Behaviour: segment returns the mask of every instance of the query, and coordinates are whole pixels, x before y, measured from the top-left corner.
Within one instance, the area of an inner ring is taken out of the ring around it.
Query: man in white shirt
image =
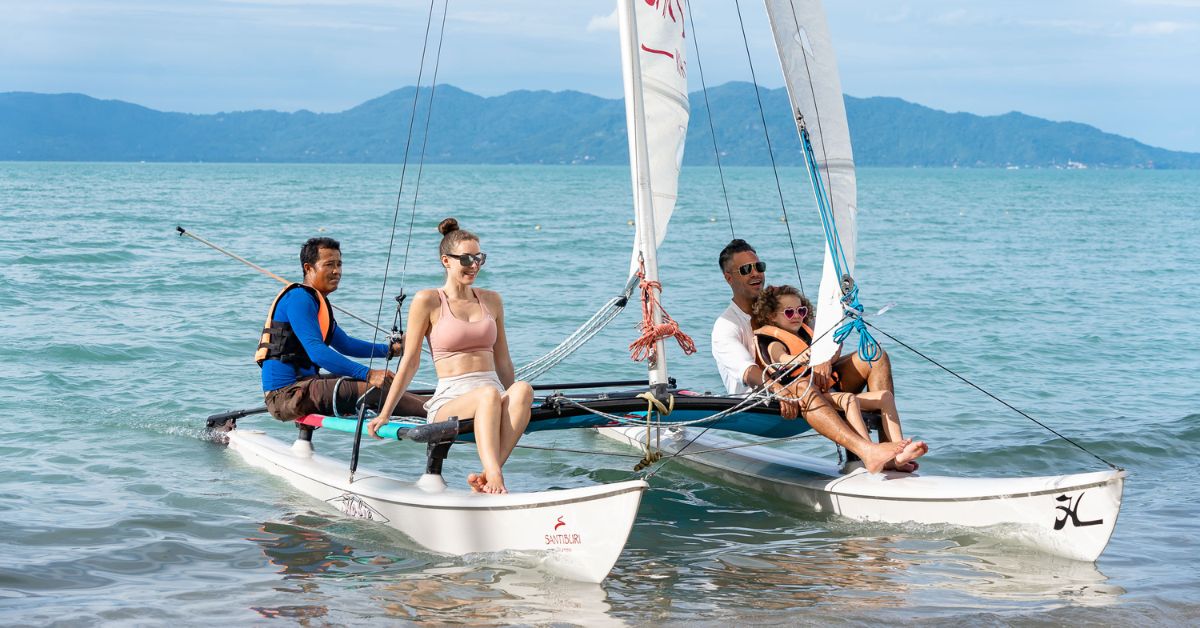
[[[734,239],[721,251],[718,262],[725,278],[733,293],[732,302],[714,323],[711,341],[712,353],[729,395],[743,395],[764,382],[763,372],[754,359],[754,340],[750,312],[765,283],[766,263],[759,260],[754,248],[742,239]],[[782,418],[795,419],[803,413],[805,420],[818,432],[857,455],[870,473],[880,472],[888,463],[894,463],[896,456],[908,448],[919,447],[910,440],[888,443],[876,443],[859,435],[840,415],[829,398],[815,386],[810,386],[802,399],[794,400],[780,400]],[[920,456],[912,451],[905,454],[905,460]],[[831,365],[820,365],[827,374]],[[777,391],[781,388],[776,384],[772,388]],[[886,375],[890,381],[890,370]]]

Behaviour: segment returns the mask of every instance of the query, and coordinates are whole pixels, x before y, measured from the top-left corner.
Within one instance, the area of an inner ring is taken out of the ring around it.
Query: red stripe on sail
[[[666,56],[669,58],[674,59],[675,57],[673,53],[662,50],[653,49],[648,47],[644,44],[642,44],[641,47],[643,51]]]

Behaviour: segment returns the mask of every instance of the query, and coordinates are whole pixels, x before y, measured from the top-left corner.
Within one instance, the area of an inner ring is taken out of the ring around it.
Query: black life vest
[[[259,345],[255,355],[255,360],[260,367],[266,359],[277,359],[299,370],[311,368],[315,365],[288,322],[277,322],[273,320],[277,305],[284,295],[296,288],[302,288],[316,299],[318,306],[318,321],[323,342],[327,345],[331,342],[336,323],[334,319],[332,307],[326,298],[313,287],[298,283],[291,283],[277,294],[269,310],[262,332]]]

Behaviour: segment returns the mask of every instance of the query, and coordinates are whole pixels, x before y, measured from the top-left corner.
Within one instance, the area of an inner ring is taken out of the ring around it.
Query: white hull
[[[1126,472],[1108,471],[1058,476],[1015,478],[962,478],[891,472],[870,474],[860,467],[843,474],[838,466],[822,459],[761,447],[745,448],[692,455],[678,459],[732,484],[747,487],[820,512],[834,513],[855,520],[899,524],[910,523],[982,528],[1058,556],[1094,562],[1106,546],[1117,522]],[[688,443],[700,430],[663,428],[659,445],[665,454],[675,453],[686,446],[685,452],[699,452],[745,443],[708,432]],[[642,449],[646,431],[645,427],[600,428],[601,434]]]
[[[425,476],[419,483],[403,481],[360,467],[354,482],[350,483],[347,463],[312,453],[311,445],[301,440],[290,446],[259,431],[236,429],[228,433],[230,447],[250,463],[287,480],[291,485],[350,516],[380,522],[399,530],[421,546],[435,552],[453,555],[501,552],[536,552],[542,568],[557,576],[597,584],[611,571],[628,537],[647,482],[637,480],[573,489],[493,495],[446,489],[439,476]]]

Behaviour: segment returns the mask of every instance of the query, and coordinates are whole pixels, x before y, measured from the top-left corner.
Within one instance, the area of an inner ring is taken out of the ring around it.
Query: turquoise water
[[[542,624],[908,622],[1171,624],[1200,620],[1196,489],[1182,471],[1200,455],[1200,411],[1194,382],[1200,361],[1192,347],[1200,298],[1200,172],[867,170],[860,173],[860,286],[869,309],[896,302],[878,326],[1130,471],[1121,518],[1107,552],[1094,565],[1058,560],[963,530],[868,525],[826,518],[729,487],[675,464],[655,476],[624,554],[607,582],[597,586],[558,581],[498,557],[455,560],[423,552],[389,529],[342,518],[201,436],[205,415],[260,404],[258,370],[250,358],[276,282],[173,232],[177,223],[283,275],[296,277],[298,244],[318,233],[341,239],[347,270],[335,303],[373,319],[379,304],[400,169],[395,166],[0,163],[0,411],[6,419],[0,446],[0,509],[7,532],[0,541],[0,623],[248,623],[272,618],[320,625],[380,622]],[[505,296],[510,342],[518,365],[542,354],[621,288],[632,236],[628,171],[622,168],[426,167],[421,185],[410,260],[403,264],[413,182],[402,200],[387,295],[424,288],[440,282],[434,225],[450,214],[481,235],[490,260],[480,282]],[[926,473],[980,476],[1038,475],[1102,469],[1099,463],[884,338],[893,360],[906,431],[931,443]],[[707,332],[729,297],[714,260],[731,232],[715,169],[685,170],[680,206],[662,255],[665,306],[701,348],[696,356],[670,355],[672,374],[691,389],[718,389]],[[821,251],[819,231],[802,171],[784,171],[784,192],[798,256],[794,263],[770,169],[731,169],[726,172],[736,233],[757,245],[773,283],[798,282],[815,291]],[[630,478],[629,461],[604,455],[518,450],[508,468],[509,485],[520,491]],[[638,316],[631,310],[542,381],[635,378],[644,372],[626,356]],[[414,475],[424,456],[415,446],[370,443],[363,464]],[[612,451],[617,447],[585,431],[531,435],[529,444]],[[446,463],[452,483],[476,465],[466,448]],[[318,447],[345,456],[350,439],[321,433]],[[261,419],[242,422],[289,437],[293,430]],[[370,337],[367,327],[342,317],[350,333]],[[800,445],[831,456],[833,447],[813,442]]]

